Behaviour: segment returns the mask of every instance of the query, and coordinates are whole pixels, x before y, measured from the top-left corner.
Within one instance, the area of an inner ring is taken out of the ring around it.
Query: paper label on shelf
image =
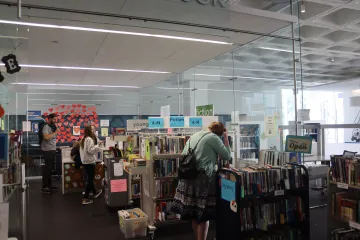
[[[114,163],[114,176],[118,177],[123,176],[123,161],[118,162],[120,163]]]
[[[352,222],[354,221],[349,221],[349,226],[356,229],[360,230],[360,223]]]
[[[110,183],[111,192],[113,193],[120,192],[126,192],[127,190],[127,179],[120,179],[118,180],[111,180]]]
[[[189,120],[189,127],[200,128],[203,126],[203,122],[201,117],[190,117]]]
[[[285,185],[285,189],[290,189],[290,187],[289,180],[287,179],[284,180]]]
[[[283,196],[284,194],[284,190],[275,190],[274,195],[277,196]]]
[[[225,200],[230,202],[237,198],[235,198],[235,182],[222,178],[221,181],[221,198]]]
[[[171,116],[170,119],[170,128],[183,128],[185,126],[184,117],[182,116]]]
[[[232,200],[230,203],[230,208],[233,212],[237,213],[237,204],[235,200]]]
[[[164,128],[164,119],[159,117],[150,117],[149,116],[148,121],[149,128]]]
[[[348,184],[344,183],[339,183],[338,181],[337,186],[338,188],[347,189],[348,189]]]

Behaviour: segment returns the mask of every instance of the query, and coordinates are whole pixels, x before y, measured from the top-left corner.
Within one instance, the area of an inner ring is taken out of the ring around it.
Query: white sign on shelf
[[[275,196],[283,196],[284,194],[284,190],[276,190],[274,193]]]
[[[100,120],[100,127],[109,127],[109,120]]]
[[[118,162],[120,163],[114,163],[114,176],[117,177],[123,176],[123,171],[124,167],[123,165],[123,161]]]
[[[140,131],[142,129],[147,129],[149,127],[148,120],[149,119],[137,119],[135,120],[127,120],[127,131]]]
[[[338,188],[344,189],[348,189],[348,184],[344,183],[342,183],[338,182],[337,185]]]

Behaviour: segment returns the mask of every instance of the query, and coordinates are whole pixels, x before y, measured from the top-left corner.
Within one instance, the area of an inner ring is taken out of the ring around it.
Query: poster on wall
[[[266,116],[265,119],[264,129],[265,133],[265,137],[276,137],[278,132],[278,130],[276,118],[275,116]]]
[[[208,105],[196,106],[196,116],[214,116],[214,106],[215,105],[212,104]]]
[[[73,135],[76,136],[80,136],[81,131],[80,130],[80,126],[73,126]]]
[[[35,110],[31,110],[33,111],[28,111],[28,120],[30,121],[39,120],[43,119],[41,117],[42,114],[41,111]]]
[[[298,115],[297,113],[298,119],[298,121],[309,121],[310,119],[310,109],[298,109]]]
[[[104,137],[108,137],[108,128],[101,128],[101,136]]]
[[[103,127],[109,127],[110,123],[109,125],[109,120],[100,120],[100,126]]]
[[[25,132],[30,132],[31,130],[31,122],[29,121],[23,121],[22,124],[22,131]]]

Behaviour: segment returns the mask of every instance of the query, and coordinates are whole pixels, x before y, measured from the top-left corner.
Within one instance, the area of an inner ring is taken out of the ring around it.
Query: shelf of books
[[[192,133],[188,135],[182,133],[180,137],[175,134],[168,134],[168,135],[152,133],[153,134],[140,134],[140,151],[147,161],[146,172],[143,176],[142,185],[142,189],[143,211],[148,215],[149,221],[150,229],[155,229],[161,225],[180,223],[179,216],[170,213],[171,204],[173,200],[178,182],[177,175],[177,169],[179,165],[179,160],[187,140]]]
[[[219,181],[217,195],[217,240],[246,239],[299,239],[306,240],[310,239],[309,184],[307,169],[301,165],[291,164],[286,165],[275,167],[267,167],[256,165],[238,169],[221,169],[219,172]]]
[[[328,187],[328,239],[360,239],[360,159],[340,156],[331,156],[331,167],[329,172]]]

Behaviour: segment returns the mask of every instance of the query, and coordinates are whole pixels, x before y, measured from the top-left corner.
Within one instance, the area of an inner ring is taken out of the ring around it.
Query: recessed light
[[[0,23],[16,25],[29,26],[46,28],[59,29],[73,30],[78,31],[97,32],[104,33],[109,33],[127,35],[140,36],[149,37],[160,38],[189,41],[198,42],[209,43],[227,45],[231,45],[234,43],[204,39],[195,38],[183,37],[167,35],[155,34],[144,33],[136,32],[123,31],[113,30],[104,29],[90,28],[83,27],[69,26],[60,25],[48,24],[35,23],[29,22],[16,21],[0,20]]]

